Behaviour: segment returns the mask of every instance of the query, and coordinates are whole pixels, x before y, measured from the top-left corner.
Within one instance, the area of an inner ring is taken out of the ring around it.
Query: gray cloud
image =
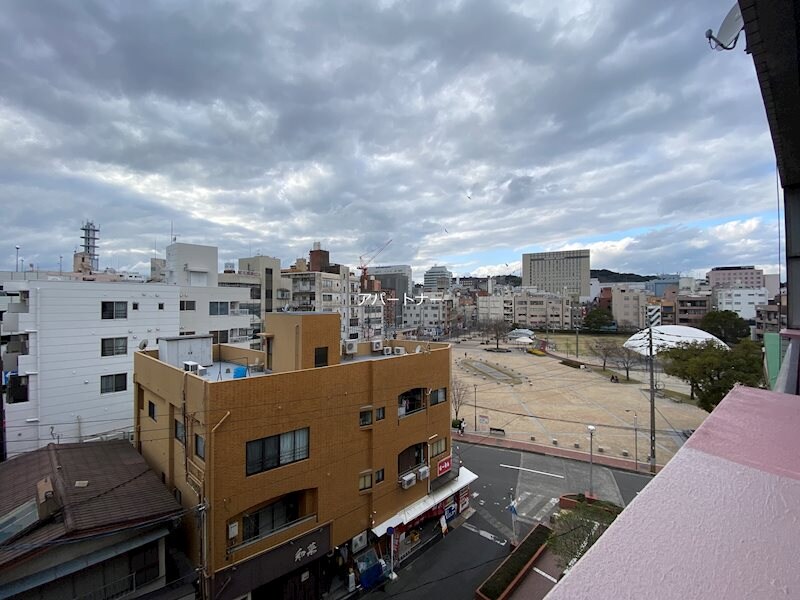
[[[571,6],[475,0],[456,2],[226,2],[28,2],[6,1],[0,20],[0,184],[8,242],[0,251],[0,268],[13,268],[14,243],[44,269],[73,250],[82,218],[101,222],[101,252],[107,266],[134,267],[155,247],[162,253],[172,222],[184,241],[219,245],[222,260],[260,250],[288,261],[306,254],[313,239],[327,244],[335,260],[355,264],[359,255],[393,238],[381,259],[387,262],[496,264],[498,251],[511,263],[524,250],[617,239],[638,231],[627,264],[639,264],[642,271],[703,268],[719,262],[775,263],[766,244],[732,247],[719,241],[678,252],[670,240],[727,221],[743,220],[773,211],[772,152],[750,57],[741,52],[711,53],[701,33],[721,21],[730,2],[652,4],[631,0]],[[766,237],[769,218],[762,218],[757,237]],[[598,249],[594,265],[608,256]]]

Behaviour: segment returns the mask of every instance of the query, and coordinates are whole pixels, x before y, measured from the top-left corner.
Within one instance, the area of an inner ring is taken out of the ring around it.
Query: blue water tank
[[[241,366],[236,366],[233,373],[233,377],[234,379],[241,378],[245,378],[247,375],[247,367]]]

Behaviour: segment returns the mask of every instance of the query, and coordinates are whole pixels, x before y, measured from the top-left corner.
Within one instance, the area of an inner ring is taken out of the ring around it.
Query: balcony
[[[425,398],[425,390],[422,388],[414,388],[416,389],[409,390],[398,396],[398,418],[406,417],[418,412],[424,411],[426,407]]]

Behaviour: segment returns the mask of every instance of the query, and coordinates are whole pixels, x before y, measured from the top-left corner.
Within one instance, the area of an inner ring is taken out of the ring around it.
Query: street
[[[467,521],[397,572],[398,579],[370,595],[379,597],[468,599],[474,597],[475,589],[482,583],[510,552],[510,541],[514,536],[512,516],[508,509],[510,497],[517,502],[516,534],[521,540],[539,520],[546,522],[556,509],[557,498],[564,493],[588,492],[589,486],[589,464],[585,462],[492,447],[460,443],[457,434],[453,439],[454,453],[460,452],[463,464],[480,477],[472,487],[471,507],[476,511]],[[651,478],[647,475],[618,471],[594,465],[592,472],[592,486],[597,497],[623,505],[629,503]]]

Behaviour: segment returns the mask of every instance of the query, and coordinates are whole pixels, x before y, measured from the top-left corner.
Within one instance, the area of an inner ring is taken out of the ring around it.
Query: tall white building
[[[133,406],[132,390],[133,354],[141,344],[149,348],[155,347],[157,338],[177,335],[179,326],[179,287],[155,284],[54,281],[7,281],[2,284],[10,304],[2,319],[2,336],[9,340],[3,351],[3,369],[8,388],[4,402],[6,451],[11,456],[54,443],[76,442],[132,430]]]
[[[481,296],[477,297],[478,309],[478,323],[484,322],[502,320],[509,324],[516,323],[520,326],[541,329],[558,330],[572,328],[573,322],[572,301],[568,298],[560,295],[530,291],[523,291],[492,296]]]
[[[561,295],[565,294],[574,297],[590,297],[590,249],[522,254],[522,287],[534,287],[539,290]]]
[[[612,287],[612,312],[613,318],[616,322],[618,327],[623,330],[630,330],[641,329],[646,326],[646,320],[645,307],[647,306],[650,295],[647,291],[638,289],[632,289],[628,287]]]
[[[425,272],[424,276],[423,289],[426,291],[435,291],[437,290],[446,291],[450,289],[452,282],[452,272],[449,271],[446,266],[435,265]]]
[[[248,305],[250,298],[249,287],[219,287],[218,262],[218,251],[217,247],[180,243],[174,243],[166,248],[166,272],[167,284],[180,287],[180,335],[193,335],[212,334],[215,343],[229,343],[249,347],[254,340],[253,335],[254,329]]]

